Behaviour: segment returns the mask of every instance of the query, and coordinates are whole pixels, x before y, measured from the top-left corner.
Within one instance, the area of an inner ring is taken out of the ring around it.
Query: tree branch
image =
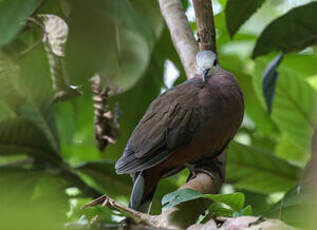
[[[92,206],[103,203],[103,205],[124,213],[131,218],[137,223],[145,223],[150,226],[154,226],[166,228],[183,229],[195,223],[199,216],[207,209],[211,202],[209,199],[198,199],[183,203],[172,208],[165,210],[161,215],[155,216],[137,212],[105,196],[88,204],[88,206]],[[198,51],[198,45],[193,35],[180,0],[158,0],[162,14],[170,31],[172,41],[180,58],[188,79],[194,77],[196,70],[196,62],[195,57]],[[214,167],[212,172],[205,173],[199,168],[195,168],[197,175],[190,178],[188,182],[179,189],[192,189],[202,193],[218,193],[222,185],[224,178],[225,162],[226,154],[224,151],[220,156],[211,163]],[[200,49],[207,49],[216,50],[215,36],[212,11],[210,0],[194,1],[197,20],[197,26],[199,29],[200,45]],[[204,7],[209,7],[209,9],[204,9]],[[208,31],[213,31],[212,33]]]
[[[196,70],[196,63],[195,56],[198,51],[198,47],[187,19],[185,15],[183,7],[180,0],[159,0],[161,12],[165,20],[171,34],[171,38],[183,65],[188,79],[192,78],[195,74]],[[180,205],[167,210],[157,217],[158,226],[167,227],[173,226],[177,228],[185,228],[194,223],[203,212],[207,209],[210,204],[210,201],[197,199],[186,203],[188,205]],[[216,53],[216,44],[215,40],[216,36],[215,32],[211,0],[193,0],[200,43],[200,50],[212,50]],[[179,189],[184,189],[186,188],[193,189],[202,193],[218,193],[222,185],[224,178],[226,152],[223,152],[215,161],[216,170],[212,172],[213,177],[197,171],[197,176],[191,179]]]
[[[126,216],[132,218],[128,222],[128,226],[125,226],[121,223],[111,226],[111,229],[122,229],[139,230],[156,230],[179,229],[183,229],[190,225],[188,230],[200,230],[235,229],[240,230],[248,228],[252,226],[256,229],[278,229],[295,230],[295,229],[285,224],[279,220],[270,219],[266,219],[261,216],[260,217],[244,216],[234,218],[218,217],[210,220],[204,224],[193,224],[187,218],[187,216],[178,216],[180,222],[188,222],[187,226],[173,225],[165,225],[170,222],[168,219],[162,222],[161,216],[152,216],[148,214],[139,212],[127,207],[105,195],[89,203],[81,208],[88,208],[100,204],[114,210],[118,211]],[[197,203],[193,207],[190,201],[181,204],[195,209],[199,208],[199,203],[205,207],[206,203],[204,199],[192,200]],[[93,219],[91,224],[101,230],[110,228],[110,226],[97,221],[98,215]],[[82,225],[72,224],[65,226],[71,230],[87,229]],[[165,218],[173,218],[174,211]],[[191,214],[196,212],[192,210]]]
[[[203,214],[210,205],[211,201],[207,199],[198,199],[189,201],[163,211],[161,215],[154,217],[157,226],[167,228],[172,227],[178,229],[183,229],[195,223],[201,214]],[[215,161],[215,169],[212,173],[213,177],[210,176],[205,173],[199,173],[182,186],[181,185],[180,189],[192,189],[205,194],[218,193],[224,181],[224,175],[226,156],[225,150]]]
[[[119,212],[127,217],[131,218],[136,224],[144,224],[148,226],[153,226],[155,227],[154,223],[152,223],[150,215],[145,213],[140,212],[126,206],[117,201],[112,199],[106,195],[103,195],[85,205],[80,209],[84,209],[86,208],[95,206],[100,204],[101,205],[105,207],[107,207],[113,210],[119,211]],[[100,216],[96,216],[94,220],[91,222],[96,222],[96,221],[99,217]]]
[[[198,51],[198,46],[196,42],[192,31],[189,24],[182,5],[180,0],[159,0],[160,9],[162,14],[169,29],[174,46],[180,58],[186,74],[187,79],[194,77],[196,70],[196,63],[195,56]]]
[[[216,33],[215,31],[214,20],[212,4],[212,0],[193,0],[193,4],[195,13],[197,27],[197,31],[200,43],[199,42],[199,46],[200,50],[211,50],[217,53],[216,44]]]

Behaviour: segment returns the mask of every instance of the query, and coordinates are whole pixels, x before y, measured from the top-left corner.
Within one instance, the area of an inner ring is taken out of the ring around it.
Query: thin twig
[[[112,199],[106,195],[104,195],[90,202],[81,208],[82,209],[86,209],[86,208],[95,206],[100,204],[105,207],[118,211],[125,216],[131,218],[135,223],[140,224],[144,224],[150,226],[154,226],[156,225],[151,222],[152,217],[148,214],[143,213],[130,208],[113,199]]]

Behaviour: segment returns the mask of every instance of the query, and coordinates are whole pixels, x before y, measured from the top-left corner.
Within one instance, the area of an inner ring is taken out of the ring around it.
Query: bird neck
[[[224,71],[221,67],[220,65],[216,65],[212,67],[211,67],[207,75],[209,77],[219,72],[223,72]],[[205,70],[205,68],[198,67],[198,70],[197,68],[196,74],[201,75],[202,75]]]

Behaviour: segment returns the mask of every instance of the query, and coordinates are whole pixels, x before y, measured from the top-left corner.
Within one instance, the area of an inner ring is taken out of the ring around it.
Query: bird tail
[[[131,194],[129,203],[129,207],[135,210],[145,213],[149,213],[151,208],[152,200],[156,187],[156,185],[152,190],[148,196],[144,197],[146,189],[145,184],[144,174],[142,170],[141,172],[137,173],[136,177],[135,178],[133,188]]]

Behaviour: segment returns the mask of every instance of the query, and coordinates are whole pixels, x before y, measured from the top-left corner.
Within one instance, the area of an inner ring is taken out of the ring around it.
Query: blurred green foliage
[[[1,0],[0,5],[0,202],[1,229],[59,229],[67,222],[83,223],[101,212],[106,222],[119,220],[117,214],[102,208],[84,213],[78,208],[92,197],[105,193],[127,204],[132,183],[128,175],[115,175],[114,162],[120,156],[131,133],[151,101],[165,89],[166,78],[170,78],[171,71],[166,68],[166,61],[170,59],[181,75],[173,84],[177,84],[185,80],[184,72],[160,13],[157,1],[141,0],[99,0],[85,1],[55,0],[29,1]],[[246,4],[254,1],[236,0],[218,0],[219,11],[215,17],[219,57],[221,65],[236,76],[244,92],[246,107],[246,115],[240,131],[229,148],[226,177],[230,192],[223,189],[223,193],[243,191],[243,198],[229,198],[236,202],[240,200],[243,205],[231,210],[230,215],[250,214],[250,204],[255,214],[265,215],[278,209],[281,197],[297,185],[304,166],[309,158],[312,133],[316,124],[316,81],[317,71],[316,36],[316,3],[308,1],[306,6],[298,6],[290,0],[275,0],[257,1],[250,7]],[[41,40],[43,35],[40,27],[27,19],[38,14],[54,14],[64,19],[70,28],[64,57],[60,57],[70,82],[81,87],[84,94],[68,101],[53,104],[54,92],[50,72],[50,65]],[[109,145],[104,152],[99,152],[95,145],[93,121],[94,112],[89,79],[96,73],[100,73],[105,77],[102,87],[116,86],[121,89],[121,93],[108,98],[111,110],[117,102],[120,107],[120,129],[117,143]],[[277,69],[279,76],[275,89],[271,116],[267,113],[262,88],[263,70],[280,50],[287,53]],[[153,213],[159,213],[161,209],[160,201],[164,194],[172,192],[185,182],[188,172],[184,171],[179,174],[161,181],[155,196],[152,209]],[[194,14],[190,1],[183,0],[188,15]],[[221,213],[222,207],[215,203],[213,209]],[[247,8],[247,12],[241,11],[241,2]],[[291,223],[297,225],[294,214]],[[267,55],[251,59],[252,51],[254,56]],[[195,32],[195,23],[190,24]],[[265,28],[263,34],[259,28]]]

